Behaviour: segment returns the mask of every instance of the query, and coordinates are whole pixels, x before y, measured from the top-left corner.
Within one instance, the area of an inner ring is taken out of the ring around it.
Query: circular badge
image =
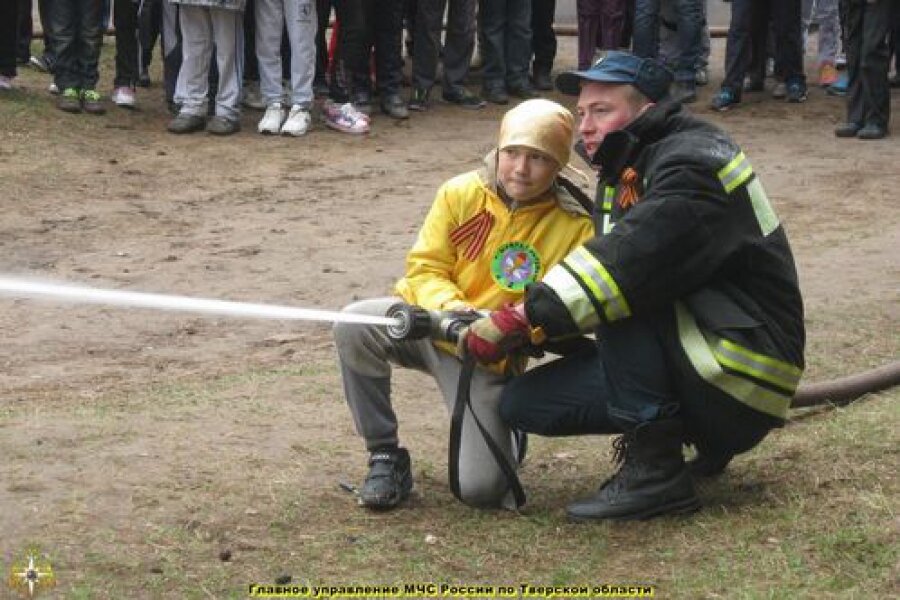
[[[535,282],[540,271],[540,258],[536,250],[526,242],[510,242],[500,247],[492,259],[491,268],[492,278],[506,291],[523,291],[526,285]]]

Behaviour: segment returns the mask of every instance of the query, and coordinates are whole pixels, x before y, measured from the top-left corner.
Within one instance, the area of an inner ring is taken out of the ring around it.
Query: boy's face
[[[509,197],[518,202],[527,202],[538,198],[548,191],[560,169],[556,161],[548,155],[535,149],[524,146],[507,146],[498,152],[498,180]]]

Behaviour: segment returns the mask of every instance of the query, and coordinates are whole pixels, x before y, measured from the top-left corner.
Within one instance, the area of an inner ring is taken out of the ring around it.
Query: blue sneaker
[[[710,108],[720,112],[728,110],[732,107],[740,102],[740,98],[734,91],[724,86],[713,98],[710,104]]]
[[[806,84],[800,81],[793,81],[786,84],[786,98],[788,103],[800,103],[806,101],[808,96],[808,92]]]
[[[837,81],[826,88],[826,93],[833,96],[846,96],[849,85],[849,78],[848,73],[845,71],[840,73]]]

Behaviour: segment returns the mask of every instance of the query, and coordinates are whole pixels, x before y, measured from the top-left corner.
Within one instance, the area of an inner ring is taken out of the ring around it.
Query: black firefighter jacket
[[[758,411],[784,420],[802,374],[805,337],[802,301],[792,254],[784,231],[751,164],[739,147],[723,131],[684,112],[676,102],[653,106],[624,129],[607,135],[592,161],[602,169],[595,215],[596,235],[574,251],[526,293],[526,312],[533,326],[542,327],[549,338],[562,337],[634,316],[662,310],[673,310],[680,347],[690,366],[704,381]],[[625,186],[636,192],[637,201],[629,204]]]

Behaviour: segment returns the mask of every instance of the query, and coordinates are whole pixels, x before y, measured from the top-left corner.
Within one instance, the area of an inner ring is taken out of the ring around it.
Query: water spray
[[[0,296],[28,299],[35,299],[84,304],[102,305],[120,308],[142,308],[260,319],[297,320],[381,325],[397,327],[401,324],[397,318],[362,315],[343,312],[265,304],[239,302],[173,295],[115,290],[29,280],[0,276]]]

